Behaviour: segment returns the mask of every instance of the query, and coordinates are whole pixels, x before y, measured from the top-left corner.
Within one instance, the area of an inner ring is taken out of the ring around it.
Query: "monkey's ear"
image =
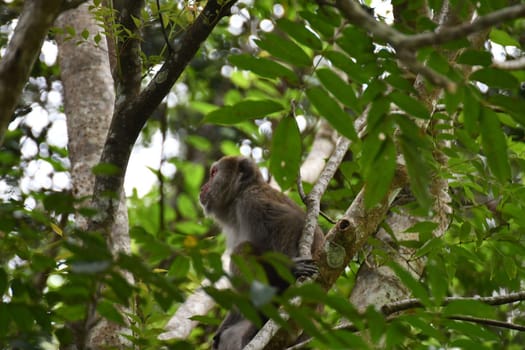
[[[239,162],[239,166],[238,167],[240,175],[240,181],[243,182],[247,182],[254,179],[256,176],[257,169],[255,165],[251,159],[245,158],[241,158]]]

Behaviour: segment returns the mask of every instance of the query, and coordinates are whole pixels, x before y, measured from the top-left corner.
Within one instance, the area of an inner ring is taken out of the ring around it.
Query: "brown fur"
[[[221,227],[226,235],[228,248],[234,253],[244,254],[248,251],[258,255],[268,252],[279,252],[293,259],[299,256],[298,244],[300,240],[306,217],[304,210],[282,193],[274,189],[264,181],[259,169],[252,160],[242,157],[224,157],[214,163],[210,171],[210,180],[201,188],[200,201],[206,214],[214,218]],[[249,342],[257,330],[255,326],[240,316],[237,311],[231,311],[220,326],[214,341],[214,349],[225,350],[235,350],[240,349]],[[312,256],[314,260],[318,259],[323,239],[322,231],[317,227],[312,248]],[[276,276],[268,276],[268,280],[276,284],[279,291],[283,291],[289,284]],[[265,266],[266,274],[276,274],[275,272]],[[236,272],[235,266],[229,270]],[[247,251],[246,245],[251,246]]]

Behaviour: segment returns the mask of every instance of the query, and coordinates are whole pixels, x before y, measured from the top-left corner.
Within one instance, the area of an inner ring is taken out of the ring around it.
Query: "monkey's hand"
[[[301,258],[292,258],[293,262],[292,273],[296,279],[302,279],[314,276],[319,272],[317,265],[313,259]]]

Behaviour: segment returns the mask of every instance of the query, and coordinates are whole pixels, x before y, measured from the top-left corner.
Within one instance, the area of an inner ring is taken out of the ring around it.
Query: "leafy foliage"
[[[94,295],[101,295],[95,309],[102,318],[131,327],[130,341],[136,348],[206,348],[223,310],[193,318],[201,323],[185,341],[163,342],[158,337],[169,318],[205,278],[216,283],[225,273],[220,259],[225,240],[199,210],[198,195],[208,165],[222,154],[251,154],[293,199],[300,202],[295,186],[301,163],[311,149],[321,120],[353,143],[322,199],[323,210],[333,217],[341,216],[364,187],[366,208],[374,208],[388,193],[401,164],[410,182],[399,194],[388,216],[407,215],[418,217],[417,223],[397,234],[385,223],[382,228],[392,243],[388,250],[379,238],[371,238],[328,293],[315,283],[292,287],[279,297],[264,281],[261,270],[237,259],[245,274],[232,282],[240,291],[218,290],[209,285],[204,289],[223,308],[237,307],[248,319],[261,324],[261,315],[274,319],[285,328],[289,327],[272,301],[278,301],[301,328],[314,338],[310,346],[317,349],[366,348],[522,348],[524,334],[471,321],[475,318],[524,323],[522,303],[493,306],[474,300],[459,300],[443,305],[449,296],[489,296],[521,290],[525,274],[523,259],[525,252],[525,196],[523,175],[525,170],[525,102],[519,83],[525,80],[524,70],[508,71],[493,65],[489,44],[476,47],[466,40],[457,40],[442,47],[423,48],[417,52],[417,60],[454,82],[458,89],[434,94],[432,101],[422,98],[414,77],[400,62],[393,50],[364,29],[349,23],[340,11],[329,6],[291,1],[280,4],[262,1],[249,8],[240,2],[234,18],[244,24],[237,29],[222,22],[187,68],[181,80],[143,130],[143,145],[150,143],[160,130],[164,141],[175,140],[179,151],[163,154],[161,168],[151,169],[160,184],[144,195],[134,192],[128,198],[133,253],[113,255],[102,233],[80,231],[72,225],[75,214],[95,215],[65,187],[35,184],[27,170],[39,163],[51,168],[46,179],[68,170],[67,150],[48,137],[52,124],[39,131],[28,122],[26,105],[45,110],[52,108],[40,98],[51,92],[59,69],[37,62],[19,110],[0,150],[0,348],[39,348],[65,346],[74,340],[69,324],[84,322]],[[169,39],[176,42],[180,35],[194,20],[199,4],[161,1],[160,9],[150,0],[140,17],[133,20],[144,32],[141,55],[145,80],[163,60],[168,49],[159,27],[158,15],[163,17]],[[393,316],[383,314],[380,309],[349,303],[356,276],[370,264],[390,268],[406,293],[422,302],[422,307]],[[433,31],[438,24],[422,14],[428,12],[423,1],[395,1],[396,28],[407,33]],[[504,23],[490,30],[486,43],[502,45],[506,57],[522,56],[522,21]],[[442,235],[434,235],[439,225],[433,221],[437,201],[444,199],[432,186],[441,180],[449,185],[448,227]],[[456,5],[458,19],[467,19],[467,7],[474,6],[480,16],[503,6],[498,0]],[[396,252],[411,251],[407,264],[427,263],[421,276],[395,262]],[[93,11],[101,23],[116,13],[97,4]],[[111,34],[124,42],[132,33],[117,25]],[[103,163],[93,170],[98,174],[113,174],[112,166]],[[277,257],[267,257],[286,275],[286,261]],[[428,6],[437,14],[443,1],[428,1]],[[431,95],[439,87],[418,80]],[[304,306],[298,307],[289,301],[300,296]],[[322,313],[310,306],[320,303],[326,306]],[[347,327],[334,327],[344,318],[350,323]],[[365,129],[355,122],[364,114]],[[7,45],[2,30],[0,47]],[[459,55],[453,64],[449,60],[455,53]],[[133,285],[125,276],[134,276]]]

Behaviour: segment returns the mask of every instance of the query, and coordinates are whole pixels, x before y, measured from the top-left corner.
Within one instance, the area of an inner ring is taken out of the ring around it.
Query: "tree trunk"
[[[71,163],[72,188],[76,198],[91,198],[93,191],[95,179],[91,168],[98,164],[114,109],[115,95],[108,55],[107,45],[99,27],[89,9],[93,2],[89,2],[64,13],[57,20],[57,26],[64,28],[73,27],[76,34],[72,39],[60,36],[58,40],[61,75],[64,87],[65,107],[67,118],[69,155]],[[102,319],[89,333],[87,343],[90,348],[98,348],[110,346],[121,348],[126,344],[119,335],[126,330],[122,327]],[[130,244],[127,211],[124,194],[121,192],[121,200],[108,243],[113,253],[130,251]],[[87,229],[87,220],[79,214],[76,218],[77,227]],[[89,36],[87,41],[79,36],[84,31],[89,31]],[[96,43],[93,37],[98,34],[103,39]],[[131,276],[125,277],[131,282]]]

